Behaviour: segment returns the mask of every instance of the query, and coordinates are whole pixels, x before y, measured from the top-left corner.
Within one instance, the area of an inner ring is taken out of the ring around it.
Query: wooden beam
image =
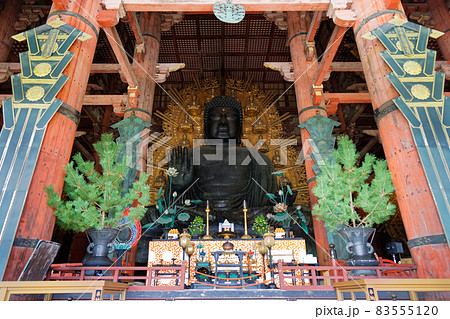
[[[83,105],[109,105],[118,104],[123,103],[121,104],[126,104],[128,98],[126,94],[122,95],[85,95],[83,103]]]
[[[361,62],[332,62],[329,68],[329,72],[363,72],[363,68]],[[118,73],[122,70],[120,64],[116,63],[93,63],[90,72],[91,74],[100,73]],[[12,62],[4,62],[0,64],[0,70],[5,70],[9,69],[12,73],[17,73],[21,72],[20,63]],[[435,68],[437,70],[442,66],[450,66],[450,61],[436,61]],[[185,71],[200,71],[200,69],[194,68],[184,68]],[[290,63],[289,61],[284,63]]]
[[[351,114],[351,117],[348,122],[348,126],[352,126],[354,127],[356,122],[364,112],[367,107],[367,104],[365,104],[361,103],[354,106],[356,107],[352,110],[350,111],[354,114]]]
[[[335,101],[339,103],[340,104],[345,103],[349,104],[358,103],[371,103],[371,98],[369,94],[370,93],[323,93],[323,97],[325,101]]]
[[[95,158],[94,157],[80,142],[76,139],[74,141],[74,148],[75,148],[83,155],[89,160],[93,162],[95,162]]]
[[[117,10],[101,10],[97,15],[96,19],[98,24],[102,27],[104,28],[109,27],[113,27],[118,24],[119,20],[119,11]]]
[[[94,105],[98,106],[105,105],[122,104],[126,104],[128,98],[126,94],[122,95],[86,95],[84,96],[83,105]],[[4,100],[5,99],[10,98],[13,96],[10,94],[0,94],[0,102]]]
[[[359,153],[358,161],[360,161],[372,148],[374,146],[378,143],[378,138],[376,137],[372,137],[369,141],[363,148]]]
[[[320,25],[323,14],[323,12],[321,11],[315,11],[306,37],[306,42],[314,42],[314,38],[317,31]]]
[[[335,26],[324,54],[321,60],[318,71],[313,83],[316,87],[322,85],[323,80],[331,65],[337,51],[347,29],[347,28],[343,27]]]
[[[313,105],[319,105],[322,99],[323,95],[323,88],[322,84],[328,72],[328,70],[332,62],[347,29],[347,28],[336,25],[331,36],[328,44],[318,68],[313,84],[312,90],[313,96]]]
[[[383,0],[385,5],[386,9],[397,9],[399,4],[402,1],[400,0]]]
[[[96,64],[92,64],[92,66],[90,72],[91,74],[96,73],[118,73],[122,70],[120,64],[115,63],[111,64],[103,63],[98,63]],[[14,73],[19,73],[21,72],[20,63],[12,62],[2,62],[4,63],[0,63],[0,70],[5,70],[9,68],[10,71]]]
[[[125,0],[121,1],[113,0],[105,0],[104,2],[106,9],[117,9],[121,2],[127,11],[142,11],[165,12],[177,11],[203,13],[213,13],[213,5],[217,0],[204,1],[206,0],[179,0],[175,2],[164,0]],[[240,0],[239,4],[244,6],[246,12],[282,11],[326,11],[330,4],[330,0],[300,0],[296,1],[288,0]]]
[[[21,8],[20,4],[14,1],[1,2],[3,6],[0,12],[0,22],[1,20],[0,29],[0,62],[8,61],[8,56],[11,50],[14,40],[10,37],[17,33],[17,32],[13,26],[17,21],[18,14],[21,12]]]
[[[136,45],[142,45],[144,42],[143,37],[141,32],[139,23],[135,12],[127,12],[128,22],[134,34],[136,41]]]
[[[53,3],[55,7],[58,11],[66,11],[68,7],[68,5],[70,0],[53,0]]]
[[[450,60],[450,31],[449,33],[450,25],[450,14],[448,6],[448,2],[445,4],[443,0],[428,0],[429,11],[431,12],[433,20],[435,21],[436,25],[435,29],[446,33],[437,39],[439,47],[444,59]]]
[[[133,71],[126,52],[124,49],[122,42],[118,33],[115,27],[106,27],[108,28],[103,28],[113,51],[121,67],[124,74],[126,80],[130,88],[137,88],[137,80],[135,75]]]

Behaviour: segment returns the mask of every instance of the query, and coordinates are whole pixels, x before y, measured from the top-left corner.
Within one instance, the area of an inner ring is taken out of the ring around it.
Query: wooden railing
[[[144,267],[140,266],[100,267],[85,267],[80,264],[53,264],[50,268],[45,280],[110,280],[114,282],[125,282],[130,283],[128,291],[149,290],[183,290],[185,285],[186,267],[185,260],[181,265],[159,266]],[[136,275],[136,271],[142,271],[146,275]],[[169,280],[170,284],[163,284]]]
[[[373,278],[417,278],[416,270],[416,266],[412,265],[394,265],[381,262],[381,266],[368,267],[346,266],[340,265],[335,262],[333,266],[288,266],[279,261],[278,266],[279,287],[283,290],[334,290],[332,284],[334,282],[348,281],[351,280]],[[354,276],[349,274],[353,270],[373,270],[376,275],[372,276]]]
[[[358,267],[341,265],[336,260],[332,260],[333,266],[288,266],[279,261],[273,270],[275,277],[275,281],[281,290],[334,290],[332,283],[337,282],[346,281],[364,278],[417,278],[415,265],[399,265],[389,263],[380,259],[380,265],[375,267]],[[128,291],[165,290],[181,290],[185,288],[186,268],[186,261],[179,265],[140,267],[85,267],[80,264],[53,264],[50,269],[45,280],[93,280],[97,279],[106,280],[110,280],[116,282],[125,282],[130,284]],[[353,270],[371,270],[375,271],[376,276],[351,276],[349,272]],[[100,277],[92,274],[95,272],[105,273]],[[142,271],[144,275],[137,275],[136,271]]]

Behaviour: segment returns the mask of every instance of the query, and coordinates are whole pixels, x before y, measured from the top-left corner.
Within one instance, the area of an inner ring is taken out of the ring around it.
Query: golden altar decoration
[[[276,93],[273,91],[266,93],[253,84],[251,78],[244,80],[229,78],[222,81],[216,78],[209,78],[202,80],[195,78],[193,84],[179,91],[173,88],[167,90],[172,99],[168,104],[166,112],[155,111],[155,116],[161,118],[163,131],[161,135],[156,138],[147,153],[147,172],[150,176],[149,181],[152,204],[154,204],[159,188],[164,185],[161,181],[161,171],[167,168],[167,163],[160,167],[158,163],[164,163],[168,150],[180,145],[192,148],[194,140],[203,139],[204,110],[207,103],[216,96],[225,95],[232,96],[240,102],[243,112],[243,133],[242,140],[248,139],[253,146],[258,146],[260,151],[266,154],[272,161],[276,170],[285,169],[284,182],[291,182],[291,189],[299,191],[294,205],[304,205],[309,206],[310,201],[305,167],[303,161],[298,161],[299,152],[295,146],[287,146],[287,165],[280,165],[280,147],[288,144],[287,139],[296,139],[299,147],[301,143],[300,138],[295,136],[284,136],[282,122],[291,116],[287,114],[279,115],[275,105]],[[280,139],[281,145],[270,144],[275,139]]]
[[[177,240],[155,240],[149,242],[148,266],[159,265],[165,265],[180,264],[183,259],[183,251]],[[234,250],[239,250],[247,252],[254,252],[250,261],[250,266],[253,273],[263,273],[263,257],[257,250],[257,244],[263,239],[259,238],[249,240],[228,240],[234,246]],[[275,244],[272,248],[272,254],[275,255],[280,252],[292,251],[292,255],[295,261],[302,260],[306,253],[306,243],[304,239],[297,238],[297,239],[280,239],[275,240]],[[214,258],[211,254],[211,252],[222,250],[222,246],[227,240],[190,240],[195,248],[200,242],[203,246],[202,250],[206,253],[204,261],[210,262],[213,270],[217,266],[214,262]],[[191,256],[190,269],[191,279],[195,277],[195,266],[198,261],[202,261],[199,257],[199,249],[197,247]],[[219,268],[221,263],[238,263],[237,258],[224,254],[218,262]],[[175,285],[175,280],[160,280],[157,285]],[[249,263],[246,255],[243,262],[244,268],[244,273],[248,272]],[[266,272],[269,268],[269,264],[268,255],[265,256],[265,266]],[[286,262],[292,262],[292,260],[283,260]],[[277,261],[278,260],[274,260],[274,265]],[[187,260],[187,254],[184,259]],[[265,275],[270,277],[270,274]]]

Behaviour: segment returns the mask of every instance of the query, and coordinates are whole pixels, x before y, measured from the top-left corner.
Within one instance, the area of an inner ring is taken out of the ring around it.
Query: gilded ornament
[[[182,133],[192,133],[194,129],[192,123],[188,118],[187,115],[182,121],[179,126],[178,130]]]
[[[421,84],[416,84],[411,88],[411,92],[414,97],[421,100],[424,100],[430,97],[430,93],[429,89],[425,86]]]
[[[373,35],[372,32],[369,32],[367,33],[363,35],[362,34],[362,38],[366,39],[367,40],[372,40],[376,39],[376,36]]]
[[[254,100],[253,96],[250,96],[249,101],[245,107],[244,111],[246,116],[254,116],[258,114],[259,109],[258,105],[254,102]]]
[[[78,37],[78,40],[83,41],[87,40],[92,38],[92,36],[84,32],[81,36]]]
[[[396,44],[396,46],[398,50],[403,52],[403,49],[400,41],[399,40]],[[411,50],[415,49],[414,48],[414,46],[412,42],[408,40],[408,44],[409,44]]]
[[[408,22],[408,21],[397,17],[393,19],[387,22],[389,22],[389,23],[397,26],[401,26],[406,23]]]
[[[420,64],[418,62],[414,61],[406,61],[408,62],[404,63],[403,67],[406,72],[411,75],[417,75],[421,73],[422,72],[422,68]]]
[[[47,22],[47,25],[49,25],[53,27],[54,28],[59,28],[61,26],[67,24],[58,17],[56,19],[50,22]]]
[[[438,38],[443,35],[445,34],[443,32],[432,29],[431,34],[430,32],[430,37],[437,39]]]
[[[27,39],[26,38],[26,37],[24,32],[17,34],[11,37],[15,40],[19,42],[21,42]]]
[[[191,104],[187,105],[186,110],[187,108],[188,113],[192,115],[200,115],[201,111],[200,106],[196,103],[195,99]]]
[[[35,66],[34,71],[33,71],[36,76],[40,77],[44,77],[48,75],[51,71],[51,65],[48,63],[39,63],[39,64]]]
[[[267,124],[266,126],[262,120],[257,120],[255,124],[253,125],[252,132],[256,134],[261,134],[266,133],[268,129]]]
[[[26,98],[30,101],[37,101],[41,99],[44,96],[45,92],[44,88],[43,88],[39,86],[34,86],[27,90],[26,94]]]

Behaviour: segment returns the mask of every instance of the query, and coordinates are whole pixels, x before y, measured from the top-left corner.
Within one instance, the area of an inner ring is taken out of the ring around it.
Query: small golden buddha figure
[[[194,131],[193,125],[191,121],[188,117],[187,115],[186,115],[180,124],[178,130],[183,133],[190,133]]]
[[[253,126],[253,127],[252,131],[256,134],[262,134],[267,132],[267,125],[260,119],[256,121],[256,122]]]
[[[264,143],[262,145],[259,149],[259,151],[263,153],[267,153],[269,149],[269,147],[266,140],[265,142],[264,140]],[[258,136],[258,141],[261,140],[262,140],[265,138],[261,135]]]
[[[252,95],[250,95],[249,100],[249,101],[246,106],[244,111],[246,116],[254,116],[258,114],[259,108],[257,104],[256,104]]]

